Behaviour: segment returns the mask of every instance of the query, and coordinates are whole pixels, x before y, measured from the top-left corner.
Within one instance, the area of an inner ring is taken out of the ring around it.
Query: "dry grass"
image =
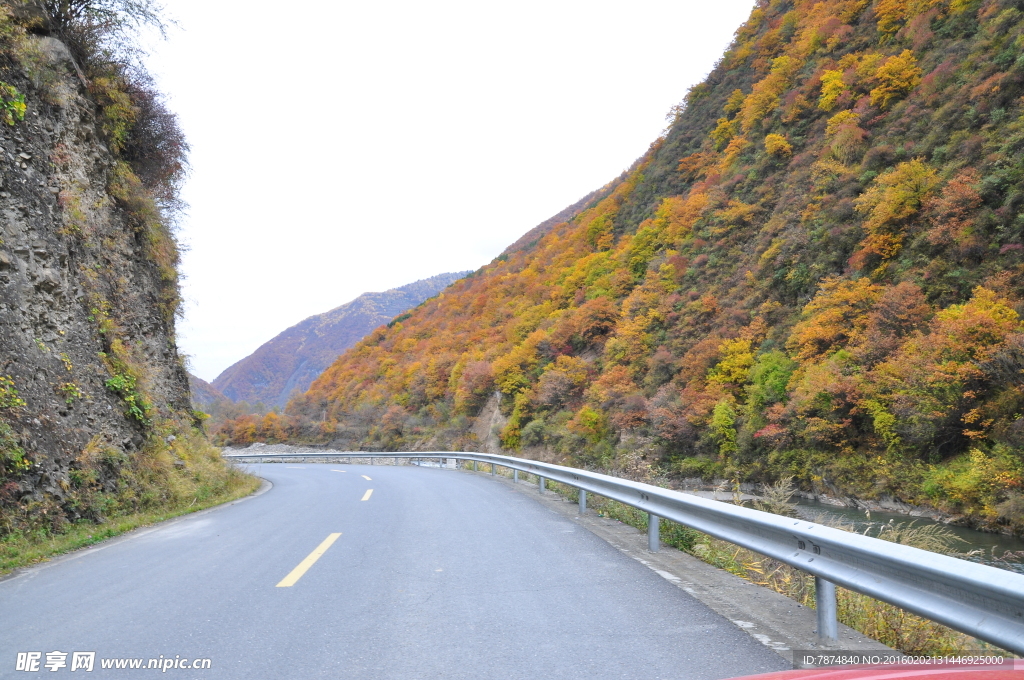
[[[94,544],[137,528],[241,498],[257,490],[261,481],[226,463],[200,433],[177,430],[180,434],[169,445],[161,438],[122,467],[117,492],[109,493],[97,490],[96,478],[90,471],[98,464],[109,464],[114,452],[100,447],[87,447],[78,479],[79,487],[70,491],[69,500],[91,518],[69,523],[53,501],[18,506],[0,510],[0,575],[54,556]]]

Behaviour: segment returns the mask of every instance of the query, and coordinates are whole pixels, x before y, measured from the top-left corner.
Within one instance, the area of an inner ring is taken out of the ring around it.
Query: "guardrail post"
[[[514,470],[513,471],[513,479],[514,483],[518,483],[518,470],[516,469]]]
[[[586,514],[587,510],[587,491],[583,489],[579,489],[579,514]]]
[[[660,547],[660,536],[659,517],[655,515],[648,513],[648,546],[650,552],[658,552]]]
[[[816,606],[817,614],[818,637],[825,642],[834,642],[838,640],[837,608],[835,584],[815,575]]]
[[[475,459],[473,462],[473,471],[476,472],[478,471],[478,463]]]
[[[538,483],[539,489],[539,493],[544,493],[545,489],[545,479],[546,478],[538,476],[539,481]]]
[[[492,463],[491,464],[491,473],[492,475],[496,475],[496,464]]]

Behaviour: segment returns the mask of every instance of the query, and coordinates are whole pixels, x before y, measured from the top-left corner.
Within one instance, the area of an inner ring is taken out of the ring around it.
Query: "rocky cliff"
[[[40,22],[25,18],[24,7],[0,4],[0,365],[0,533],[40,523],[56,529],[68,520],[132,510],[175,495],[169,487],[175,474],[198,464],[187,376],[175,343],[175,316],[178,308],[177,247],[152,183],[147,183],[143,136],[154,121],[143,108],[154,103],[151,92],[135,90],[122,71],[89,71],[60,40],[40,29]],[[174,122],[159,106],[157,123]]]

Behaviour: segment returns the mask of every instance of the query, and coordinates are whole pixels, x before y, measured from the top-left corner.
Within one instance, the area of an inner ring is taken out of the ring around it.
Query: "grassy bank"
[[[85,453],[81,466],[77,469],[61,506],[50,500],[23,503],[15,507],[0,508],[0,575],[54,556],[98,543],[131,530],[235,500],[250,494],[260,487],[261,480],[227,464],[199,432],[192,432],[172,438],[153,438],[142,453],[130,460],[115,456],[115,452],[99,450]],[[100,483],[96,473],[103,467],[117,465],[119,470],[116,485]],[[78,520],[65,520],[69,507],[79,515]]]

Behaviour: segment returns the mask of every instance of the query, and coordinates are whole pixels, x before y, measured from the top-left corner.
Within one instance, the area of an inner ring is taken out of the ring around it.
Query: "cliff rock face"
[[[81,480],[72,480],[77,472],[89,467],[102,488],[113,490],[121,464],[143,448],[149,437],[192,425],[187,376],[176,349],[174,324],[178,298],[175,242],[129,167],[111,152],[103,124],[106,113],[63,45],[52,37],[25,37],[16,50],[6,49],[0,59],[0,80],[8,103],[14,91],[24,96],[26,114],[0,123],[0,449],[0,504],[48,497],[61,502]]]
[[[254,353],[228,368],[213,381],[212,385],[232,400],[263,404],[267,406],[284,406],[292,394],[304,392],[318,375],[341,354],[374,329],[422,303],[468,273],[456,272],[441,274],[384,292],[365,293],[353,300],[330,311],[310,317],[283,332],[257,349]]]

